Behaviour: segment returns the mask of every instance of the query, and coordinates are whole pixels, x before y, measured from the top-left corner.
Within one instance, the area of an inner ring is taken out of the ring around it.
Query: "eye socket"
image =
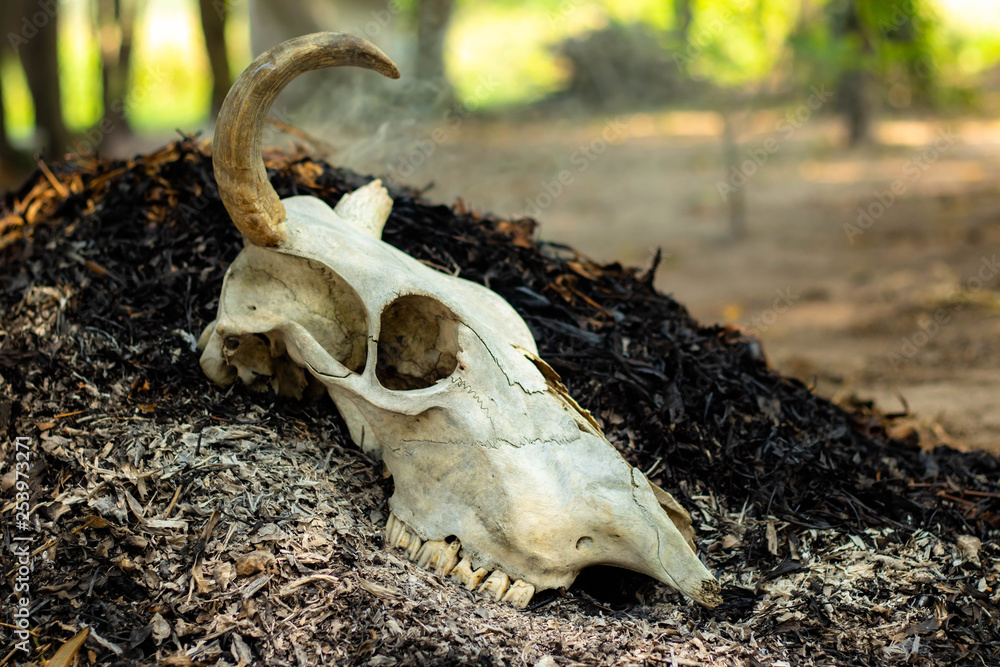
[[[369,330],[368,314],[360,297],[351,285],[333,270],[319,262],[269,251],[265,260],[257,255],[238,258],[231,267],[226,288],[220,298],[222,307],[254,332],[273,327],[273,314],[286,322],[293,322],[303,329],[327,355],[353,372],[361,373],[366,365]],[[261,341],[270,347],[281,343],[283,336],[279,331],[273,331]],[[239,339],[235,348],[224,340],[225,348],[232,352],[252,339],[247,336]],[[267,301],[259,300],[261,294],[267,294]]]
[[[593,539],[588,536],[584,536],[579,538],[576,544],[576,550],[582,550],[589,549],[593,543]]]
[[[376,377],[383,386],[391,390],[411,390],[429,387],[454,373],[458,365],[458,317],[442,303],[429,297],[408,294],[392,302],[382,313],[377,351]]]

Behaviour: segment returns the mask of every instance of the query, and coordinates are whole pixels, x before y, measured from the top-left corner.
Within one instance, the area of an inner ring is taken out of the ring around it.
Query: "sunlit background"
[[[633,31],[643,25],[666,46],[678,20],[671,0],[595,0],[489,1],[459,0],[454,8],[445,42],[444,59],[448,77],[459,101],[474,101],[480,111],[538,102],[565,89],[572,78],[572,63],[558,51],[561,43],[619,24]],[[692,76],[723,87],[747,88],[794,74],[793,58],[800,57],[789,40],[811,40],[811,56],[833,67],[844,45],[838,45],[825,8],[839,3],[825,0],[691,0],[692,14],[686,35],[697,41],[698,54],[688,68]],[[196,0],[134,0],[136,16],[129,85],[134,97],[130,105],[129,126],[137,132],[163,132],[200,126],[210,117],[212,78]],[[922,55],[935,65],[937,81],[945,87],[935,101],[981,108],[985,100],[967,100],[961,92],[978,88],[1000,61],[1000,6],[993,0],[928,0],[915,3],[930,22]],[[60,0],[58,52],[63,115],[70,131],[83,132],[101,120],[101,34],[96,25],[96,5],[94,0]],[[314,1],[319,27],[326,29],[380,28],[371,38],[406,65],[416,26],[416,0],[386,3],[339,3]],[[30,146],[34,130],[34,109],[24,74],[16,58],[6,57],[2,61],[3,92],[8,134],[17,146]],[[209,0],[209,5],[227,9],[226,37],[232,77],[252,59],[250,3],[242,1]],[[892,108],[905,109],[912,100],[905,90],[886,98]],[[906,10],[912,0],[872,3]],[[498,84],[484,94],[476,89],[485,77]],[[348,14],[347,22],[336,23],[338,11]],[[732,11],[733,20],[720,20]],[[6,32],[17,32],[17,23]]]

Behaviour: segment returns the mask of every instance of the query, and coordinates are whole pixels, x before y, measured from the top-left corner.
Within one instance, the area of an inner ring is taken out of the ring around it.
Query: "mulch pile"
[[[223,274],[243,244],[218,198],[207,147],[187,137],[155,153],[126,161],[91,160],[45,167],[0,202],[0,432],[4,458],[2,507],[5,590],[0,633],[14,647],[13,539],[28,533],[35,554],[31,574],[31,653],[0,653],[0,664],[43,661],[85,626],[90,630],[78,654],[82,663],[249,664],[657,664],[776,665],[1000,664],[1000,460],[986,454],[919,448],[915,435],[869,405],[839,407],[769,369],[758,342],[732,328],[699,325],[681,305],[651,287],[655,265],[643,270],[597,265],[564,246],[536,242],[531,220],[506,221],[424,201],[417,192],[398,188],[383,239],[432,266],[487,285],[509,301],[532,328],[542,355],[630,461],[691,510],[701,550],[723,585],[724,605],[706,611],[643,576],[595,567],[567,591],[542,593],[524,613],[485,600],[412,564],[384,545],[380,531],[392,482],[351,443],[330,401],[305,405],[235,388],[223,393],[201,374],[194,342],[216,311]],[[280,196],[308,194],[332,203],[370,179],[299,154],[268,153],[269,174]],[[15,526],[14,438],[30,441],[32,526]]]

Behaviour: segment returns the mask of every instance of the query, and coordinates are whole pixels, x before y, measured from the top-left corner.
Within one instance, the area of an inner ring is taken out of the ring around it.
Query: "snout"
[[[714,607],[722,602],[720,595],[721,588],[717,580],[700,560],[682,531],[690,527],[690,519],[685,511],[682,517],[676,516],[676,508],[673,516],[667,512],[664,503],[674,507],[677,501],[647,481],[640,471],[632,469],[632,503],[627,505],[635,535],[648,544],[655,538],[654,547],[637,550],[638,561],[630,568],[660,580],[705,606]]]
[[[660,548],[655,560],[651,559],[648,574],[678,590],[702,605],[709,607],[718,606],[722,601],[720,594],[721,590],[720,584],[685,542],[678,546],[672,541],[661,541]]]

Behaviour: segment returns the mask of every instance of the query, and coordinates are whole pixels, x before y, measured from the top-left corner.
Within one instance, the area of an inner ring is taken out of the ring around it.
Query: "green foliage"
[[[675,54],[693,77],[724,85],[737,86],[762,80],[772,71],[781,57],[799,0],[702,0],[694,4],[693,21],[687,32],[687,41]]]
[[[531,102],[571,85],[573,76],[555,45],[620,25],[644,24],[661,34],[661,43],[670,60],[692,79],[721,87],[755,87],[770,77],[775,83],[805,87],[821,83],[832,85],[851,72],[865,71],[874,75],[877,90],[892,107],[966,105],[976,85],[975,76],[1000,60],[1000,36],[996,30],[973,35],[956,27],[956,10],[938,12],[943,0],[692,0],[692,21],[683,37],[676,31],[675,0],[500,0],[483,3],[461,0],[450,38],[449,69],[462,99],[472,98],[482,76],[494,77],[502,83],[488,98],[474,97],[479,104]]]
[[[956,104],[966,106],[973,100],[971,75],[989,66],[988,46],[991,38],[961,35],[943,19],[930,0],[828,0],[808,17],[802,17],[789,40],[797,64],[796,75],[800,84],[811,84],[820,81],[832,83],[862,71],[874,77],[882,97],[892,108],[939,107]],[[998,50],[992,62],[1000,58]]]
[[[890,4],[882,0],[856,0],[858,7],[863,30],[868,30],[874,47],[875,61],[875,72],[883,81],[891,86],[904,86],[909,88],[910,97],[920,103],[933,104],[934,89],[937,84],[937,73],[933,62],[932,45],[939,20],[926,0],[895,0]]]

